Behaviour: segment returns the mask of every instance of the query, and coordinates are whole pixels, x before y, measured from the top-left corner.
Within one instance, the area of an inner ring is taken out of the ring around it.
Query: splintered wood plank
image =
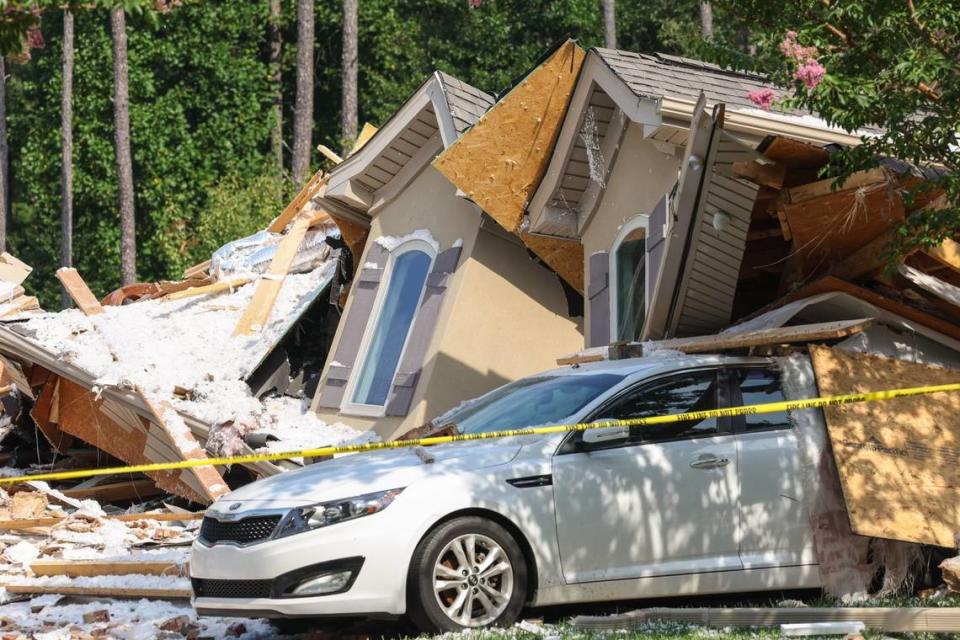
[[[790,188],[785,191],[785,198],[788,203],[797,204],[818,197],[880,183],[885,183],[892,178],[883,167],[872,169],[855,173],[849,176],[840,187],[835,189],[836,178],[829,178]]]
[[[816,169],[828,163],[830,159],[830,155],[826,150],[819,146],[795,140],[782,136],[776,136],[762,151],[763,155],[770,159],[784,164],[792,169]]]
[[[32,271],[32,267],[26,264],[7,252],[3,252],[0,256],[0,281],[6,282],[16,285],[20,285],[29,275]]]
[[[211,295],[232,290],[237,287],[242,286],[250,282],[249,278],[242,277],[229,280],[221,281],[206,285],[194,287],[171,293],[163,298],[166,300],[178,300],[186,298],[204,295]]]
[[[180,577],[188,575],[188,564],[166,561],[133,560],[115,561],[91,560],[35,560],[30,565],[31,571],[38,576],[53,576],[86,577],[118,575],[139,575],[172,576]]]
[[[779,189],[783,186],[787,172],[787,168],[784,164],[772,163],[762,164],[751,160],[732,162],[731,169],[733,174],[739,177],[750,181],[762,186],[766,186]]]
[[[348,155],[351,155],[359,151],[373,136],[378,130],[378,128],[367,121],[363,126],[359,134],[353,147]]]
[[[859,535],[955,548],[955,536],[960,530],[960,468],[956,463],[960,448],[960,393],[951,392],[825,407],[824,412],[852,529]],[[823,395],[859,393],[960,382],[960,371],[817,346],[810,349],[818,387]]]
[[[137,599],[142,598],[166,600],[171,599],[190,599],[192,595],[191,589],[148,589],[101,587],[51,586],[23,584],[3,585],[8,593],[41,595],[46,594],[73,595],[100,597]]]
[[[204,514],[200,512],[196,513],[149,513],[120,514],[104,516],[108,520],[115,520],[123,522],[130,522],[146,520],[152,520],[166,522],[180,522],[201,520]],[[0,531],[5,530],[10,531],[25,530],[40,527],[48,527],[56,524],[63,520],[63,516],[28,519],[0,520]]]
[[[183,273],[183,278],[187,279],[196,277],[207,273],[211,265],[211,260],[206,260],[185,270]]]
[[[275,233],[282,233],[290,223],[300,212],[307,203],[325,189],[329,175],[324,175],[322,170],[316,173],[304,186],[278,217],[273,220],[266,230]]]
[[[297,218],[280,243],[268,269],[259,282],[249,305],[238,322],[233,335],[248,335],[258,332],[267,322],[288,271],[296,255],[310,224],[310,218],[304,214]]]
[[[759,346],[800,343],[816,341],[840,339],[863,331],[873,323],[873,318],[800,325],[734,333],[674,339],[644,343],[641,351],[648,352],[667,349],[681,351],[685,353],[705,353]],[[629,345],[639,347],[642,345]]]
[[[73,301],[81,310],[86,316],[96,315],[103,312],[103,308],[98,300],[90,290],[75,268],[62,267],[56,271],[56,275]]]
[[[518,231],[527,204],[545,173],[585,56],[584,52],[574,41],[567,41],[491,108],[455,143],[446,149],[433,163],[436,168],[508,231]]]

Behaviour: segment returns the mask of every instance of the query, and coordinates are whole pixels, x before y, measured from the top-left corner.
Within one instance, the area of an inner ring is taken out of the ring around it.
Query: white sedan
[[[202,614],[257,617],[408,616],[426,632],[511,624],[524,607],[667,596],[817,587],[820,583],[801,479],[797,437],[787,414],[759,414],[643,427],[598,429],[577,433],[522,437],[346,456],[252,483],[220,499],[208,509],[190,563],[195,608]],[[437,426],[454,424],[461,434],[545,424],[629,418],[783,400],[775,362],[763,358],[687,357],[605,362],[552,371],[508,384],[434,421]]]

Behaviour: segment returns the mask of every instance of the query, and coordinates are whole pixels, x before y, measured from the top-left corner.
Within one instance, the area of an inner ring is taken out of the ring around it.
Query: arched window
[[[611,340],[616,341],[624,340],[631,341],[638,339],[643,326],[649,293],[648,276],[646,265],[646,242],[649,217],[641,214],[632,218],[621,228],[610,252],[610,306]]]
[[[352,409],[363,413],[380,414],[385,406],[424,291],[427,278],[435,256],[433,249],[427,243],[420,241],[411,241],[395,249],[387,265],[386,287],[374,315],[375,321],[365,337],[361,349],[361,365],[357,370],[348,398],[348,403]]]

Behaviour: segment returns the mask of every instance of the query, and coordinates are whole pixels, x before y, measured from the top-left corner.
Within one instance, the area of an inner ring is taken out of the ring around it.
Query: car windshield
[[[578,411],[622,380],[624,376],[610,373],[594,374],[530,377],[501,387],[440,417],[434,422],[438,427],[455,424],[460,434],[481,433],[559,423]]]

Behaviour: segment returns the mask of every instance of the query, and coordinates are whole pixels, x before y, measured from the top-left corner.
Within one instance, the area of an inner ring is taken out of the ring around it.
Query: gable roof
[[[446,73],[435,71],[420,86],[370,139],[366,144],[332,170],[324,196],[326,201],[364,213],[394,197],[410,179],[442,150],[455,142],[495,102],[493,97]]]
[[[746,95],[751,91],[767,88],[772,89],[780,96],[786,93],[783,89],[772,85],[759,75],[723,69],[717,65],[687,58],[660,53],[652,54],[642,54],[613,49],[595,48],[596,53],[629,87],[637,96],[654,98],[668,96],[672,98],[685,99],[695,103],[702,91],[710,104],[723,103],[733,108],[758,109]],[[785,113],[799,115],[807,113],[799,110],[786,110]]]
[[[436,71],[435,75],[440,81],[457,134],[461,135],[475,123],[495,102],[494,97],[442,71]]]

